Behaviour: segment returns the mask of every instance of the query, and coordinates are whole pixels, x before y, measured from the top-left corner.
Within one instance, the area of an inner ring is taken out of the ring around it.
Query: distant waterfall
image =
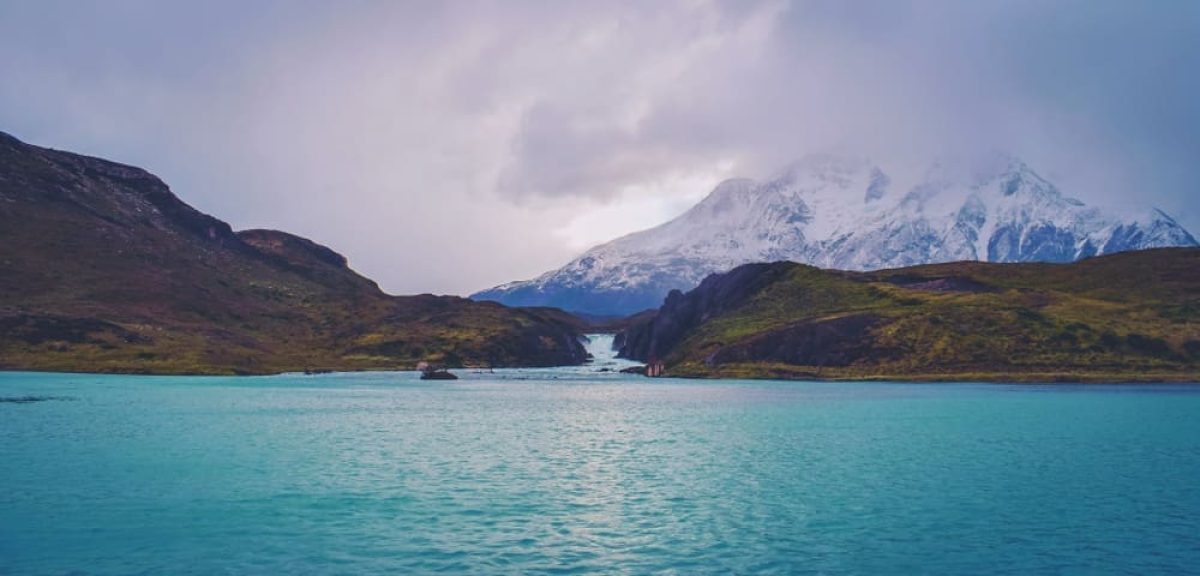
[[[639,364],[628,360],[617,358],[617,351],[613,349],[614,334],[587,334],[589,341],[585,344],[585,348],[594,357],[588,366],[594,369],[608,368],[614,370]]]

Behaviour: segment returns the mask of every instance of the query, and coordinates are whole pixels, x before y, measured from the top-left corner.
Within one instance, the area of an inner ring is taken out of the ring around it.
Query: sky
[[[299,234],[336,249],[389,292],[465,294],[558,267],[593,244],[669,220],[730,176],[766,178],[793,159],[816,152],[863,156],[890,165],[920,166],[948,152],[997,150],[1018,156],[1069,195],[1116,209],[1159,206],[1196,234],[1200,225],[1200,2],[1075,0],[960,1],[834,0],[563,2],[378,2],[89,0],[0,1],[0,129],[29,142],[139,165],[164,179],[183,200],[240,228],[275,228]]]

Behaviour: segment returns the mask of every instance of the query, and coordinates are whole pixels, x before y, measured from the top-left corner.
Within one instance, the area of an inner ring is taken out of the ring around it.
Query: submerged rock
[[[68,401],[73,400],[76,398],[59,396],[31,396],[0,397],[0,403],[21,404],[27,404],[39,402],[54,401]]]

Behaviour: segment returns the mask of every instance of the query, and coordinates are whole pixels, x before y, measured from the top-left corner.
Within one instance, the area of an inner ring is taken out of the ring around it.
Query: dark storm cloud
[[[1193,178],[1190,159],[1200,158],[1200,106],[1195,105],[1200,67],[1200,18],[1197,4],[1152,4],[1084,2],[1012,2],[996,3],[799,2],[784,5],[751,50],[728,50],[731,40],[697,58],[646,106],[646,114],[632,127],[606,134],[572,130],[572,123],[595,112],[559,101],[552,116],[532,114],[517,136],[516,174],[506,187],[514,192],[559,195],[602,193],[643,177],[643,167],[616,159],[665,157],[676,163],[706,164],[721,155],[737,155],[749,172],[762,172],[808,151],[833,149],[876,156],[928,156],[967,148],[1003,149],[1028,158],[1046,172],[1069,172],[1068,177],[1107,188],[1098,192],[1117,197],[1130,185],[1153,186],[1152,197],[1187,212]]]

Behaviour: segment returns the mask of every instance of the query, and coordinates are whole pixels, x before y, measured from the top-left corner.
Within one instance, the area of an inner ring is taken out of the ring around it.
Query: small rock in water
[[[420,380],[458,380],[457,376],[449,372],[447,369],[434,366],[425,362],[418,363],[417,369],[421,372]]]

